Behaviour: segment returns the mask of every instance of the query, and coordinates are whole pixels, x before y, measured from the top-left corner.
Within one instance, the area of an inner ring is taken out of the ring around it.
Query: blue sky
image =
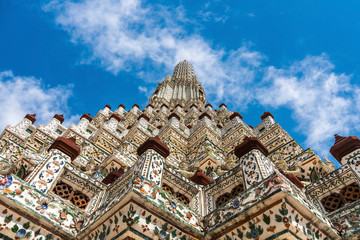
[[[64,113],[67,124],[76,123],[83,113],[95,114],[108,103],[114,108],[123,103],[129,110],[135,102],[143,108],[147,105],[147,98],[167,74],[171,75],[176,62],[186,59],[194,65],[195,71],[206,90],[208,102],[215,106],[225,102],[230,110],[237,111],[243,115],[245,122],[254,126],[261,122],[260,115],[265,111],[271,111],[279,123],[305,148],[311,147],[320,155],[330,157],[329,150],[333,143],[333,133],[359,136],[360,94],[359,78],[360,34],[360,2],[347,0],[345,5],[337,1],[214,1],[206,3],[202,1],[142,1],[135,0],[113,1],[109,0],[55,1],[15,1],[5,0],[0,2],[0,111],[0,128],[16,123],[27,113],[37,113],[39,124],[46,124],[55,113]]]

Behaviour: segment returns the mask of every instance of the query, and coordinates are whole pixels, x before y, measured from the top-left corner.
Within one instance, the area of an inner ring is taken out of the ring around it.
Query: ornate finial
[[[170,81],[171,80],[171,76],[169,75],[168,74],[165,78],[165,81]]]
[[[90,123],[92,121],[92,117],[90,116],[90,112],[89,114],[83,114],[80,118],[80,120],[83,118],[87,119]]]
[[[274,116],[269,112],[264,112],[264,114],[260,117],[262,121],[263,120],[268,117],[270,116],[271,117],[274,119]]]
[[[213,181],[210,177],[206,176],[199,168],[191,178],[189,178],[189,179],[197,184],[202,185],[206,185]]]
[[[64,119],[63,114],[59,115],[60,114],[55,114],[53,118],[58,119],[62,125],[63,121],[64,123]]]
[[[344,139],[346,138],[344,137],[343,137],[337,134],[334,135],[335,139],[335,143],[333,144],[335,144],[343,140]]]
[[[235,117],[239,117],[242,121],[243,118],[242,115],[237,112],[235,112],[228,118],[231,120],[235,118]]]
[[[33,125],[35,123],[36,119],[36,114],[28,114],[24,117],[28,119],[32,122]]]

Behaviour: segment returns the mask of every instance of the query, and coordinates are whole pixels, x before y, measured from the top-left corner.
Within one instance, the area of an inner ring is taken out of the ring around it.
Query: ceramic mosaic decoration
[[[260,116],[262,122],[256,127],[247,125],[240,113],[229,111],[224,103],[216,110],[206,100],[204,90],[199,82],[191,64],[184,60],[175,67],[172,76],[168,76],[159,85],[149,100],[149,105],[143,110],[136,104],[127,110],[121,103],[116,110],[107,105],[93,117],[85,113],[78,123],[67,128],[63,126],[64,116],[56,114],[47,125],[35,125],[37,115],[28,113],[21,122],[14,126],[7,126],[0,136],[0,239],[34,239],[38,240],[63,239],[111,240],[150,239],[185,240],[206,239],[238,240],[243,239],[317,239],[321,240],[344,239],[360,239],[360,140],[355,136],[345,137],[336,135],[334,144],[330,151],[342,166],[335,170],[333,162],[321,159],[310,149],[303,149],[276,121],[269,111]]]

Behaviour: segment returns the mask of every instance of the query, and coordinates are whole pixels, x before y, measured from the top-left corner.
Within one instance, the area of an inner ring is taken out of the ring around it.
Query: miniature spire
[[[202,185],[206,185],[210,183],[211,181],[212,183],[212,179],[204,174],[200,169],[198,169],[193,176],[189,178],[189,179],[197,184]]]
[[[80,120],[83,118],[88,120],[90,123],[92,121],[92,117],[91,117],[90,113],[88,114],[83,114],[80,118]]]
[[[54,118],[60,121],[60,125],[61,124],[65,121],[64,120],[63,114],[59,115],[60,114],[55,114],[53,118]]]
[[[261,120],[267,119],[265,118],[269,117],[272,117],[274,120],[274,116],[269,112],[264,112],[262,116],[261,114],[261,118],[260,116]]]
[[[35,123],[36,119],[36,114],[26,114],[25,118],[30,120],[32,123],[33,125]]]
[[[324,160],[325,158],[325,163],[332,163],[327,157],[323,156]]]

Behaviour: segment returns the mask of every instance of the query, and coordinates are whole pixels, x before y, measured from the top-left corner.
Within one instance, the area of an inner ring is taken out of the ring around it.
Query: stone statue
[[[6,176],[11,174],[13,171],[15,167],[15,164],[13,162],[11,157],[6,157],[8,158],[8,162],[1,162],[0,165],[0,175]]]

